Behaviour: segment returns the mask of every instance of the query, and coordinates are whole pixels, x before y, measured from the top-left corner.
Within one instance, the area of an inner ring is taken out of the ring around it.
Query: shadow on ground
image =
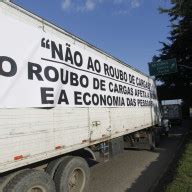
[[[163,138],[159,148],[155,149],[157,150],[154,152],[159,154],[158,158],[147,167],[145,169],[141,174],[130,187],[126,190],[124,191],[129,192],[163,192],[163,186],[166,182],[170,182],[172,179],[170,175],[165,174],[167,170],[172,163],[175,163],[175,159],[177,158],[180,153],[182,149],[182,145],[184,140],[185,134],[190,125],[191,121],[184,121],[182,126],[178,127],[178,126],[173,127],[168,138]],[[165,181],[159,184],[160,179]],[[163,177],[167,177],[165,178],[163,180]]]

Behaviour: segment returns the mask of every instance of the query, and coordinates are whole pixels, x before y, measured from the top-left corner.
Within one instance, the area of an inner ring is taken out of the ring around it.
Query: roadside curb
[[[166,167],[165,168],[156,180],[153,185],[149,188],[148,192],[155,192],[155,190],[157,187],[160,181],[166,173],[168,170],[171,164],[173,163],[177,156],[177,153],[174,153],[172,157],[169,161]],[[180,151],[186,139],[186,137],[188,133],[188,127],[186,131],[184,134],[183,134],[181,143],[177,146],[176,151]]]

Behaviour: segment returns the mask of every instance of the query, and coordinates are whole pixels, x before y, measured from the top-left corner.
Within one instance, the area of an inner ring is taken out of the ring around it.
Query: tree
[[[165,13],[169,15],[170,17],[171,27],[170,36],[166,39],[168,39],[168,42],[162,42],[160,43],[164,46],[163,47],[160,51],[160,55],[159,55],[157,60],[159,61],[168,59],[172,58],[176,58],[177,60],[178,68],[178,72],[174,74],[167,75],[155,77],[160,80],[165,83],[163,84],[166,86],[188,87],[192,86],[192,0],[171,0],[171,7],[170,9],[166,9],[162,8],[159,9],[160,13]]]

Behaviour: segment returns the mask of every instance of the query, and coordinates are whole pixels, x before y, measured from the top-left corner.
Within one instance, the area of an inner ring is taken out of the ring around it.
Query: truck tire
[[[46,173],[41,171],[33,170],[26,170],[13,177],[4,189],[3,192],[31,192],[35,191],[42,192],[56,192],[54,183],[50,176]]]
[[[57,192],[82,192],[88,189],[89,180],[90,174],[90,170],[87,163],[83,158],[79,157],[69,157],[71,158],[64,159],[60,164],[55,174],[54,181],[55,181],[56,189]]]
[[[18,174],[22,172],[23,171],[24,171],[26,170],[22,170],[20,171],[18,171],[14,172],[2,177],[0,177],[0,192],[2,192],[4,188],[9,182],[10,180]]]
[[[51,177],[53,180],[56,171],[59,165],[62,161],[65,161],[63,160],[71,157],[69,156],[65,156],[54,160],[50,162],[46,168],[46,170],[45,170]]]

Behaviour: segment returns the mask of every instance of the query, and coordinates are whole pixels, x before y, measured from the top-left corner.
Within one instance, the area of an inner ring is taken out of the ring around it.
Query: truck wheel
[[[51,177],[53,180],[56,171],[59,165],[62,161],[65,161],[63,160],[71,157],[69,156],[65,156],[54,160],[50,162],[46,168],[46,170],[45,170]]]
[[[71,158],[64,159],[60,164],[55,174],[54,181],[55,181],[56,189],[57,192],[81,192],[87,189],[89,181],[90,174],[90,170],[87,163],[83,158],[79,157],[69,157]]]
[[[4,189],[3,192],[56,192],[54,183],[50,176],[46,173],[41,171],[33,170],[26,170],[13,177]]]
[[[0,178],[0,192],[2,192],[4,188],[9,182],[10,180],[18,174],[22,172],[22,171],[26,171],[24,170],[20,171],[18,171],[7,175]]]

